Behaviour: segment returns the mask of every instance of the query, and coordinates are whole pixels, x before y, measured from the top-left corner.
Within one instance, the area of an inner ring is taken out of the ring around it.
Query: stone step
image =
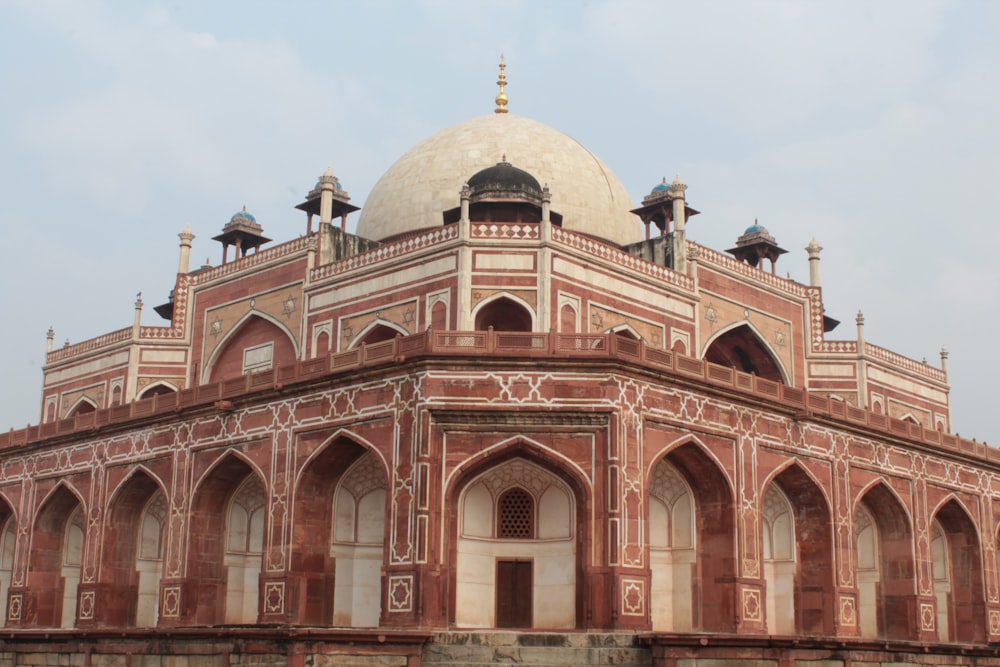
[[[652,665],[651,650],[639,644],[635,635],[627,633],[521,633],[505,631],[457,632],[437,633],[424,648],[421,661],[422,667],[454,667],[459,664],[467,667],[507,665],[516,665],[520,667],[551,667],[621,665],[640,667]]]

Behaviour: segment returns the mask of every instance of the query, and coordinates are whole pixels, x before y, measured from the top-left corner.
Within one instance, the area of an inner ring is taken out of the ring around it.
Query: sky
[[[54,327],[57,347],[131,325],[137,292],[143,293],[143,324],[165,324],[151,308],[165,301],[177,275],[178,233],[188,224],[196,236],[191,264],[222,259],[213,237],[244,204],[272,239],[288,240],[304,233],[304,215],[294,208],[329,165],[358,206],[382,173],[411,147],[440,129],[493,110],[499,55],[506,56],[510,111],[552,126],[580,141],[610,166],[637,202],[663,178],[683,177],[689,204],[703,213],[688,223],[689,239],[723,251],[757,218],[789,253],[778,263],[778,273],[808,283],[807,244],[814,237],[823,247],[821,270],[826,312],[843,323],[828,339],[855,339],[855,314],[864,312],[866,341],[938,366],[941,346],[948,347],[953,432],[1000,446],[1000,427],[992,418],[1000,360],[994,350],[1000,323],[1000,187],[1000,6],[999,2],[707,0],[678,2],[629,0],[484,2],[474,0],[327,2],[76,0],[0,0],[0,228],[6,248],[0,261],[0,342],[0,429],[38,423],[47,329]]]

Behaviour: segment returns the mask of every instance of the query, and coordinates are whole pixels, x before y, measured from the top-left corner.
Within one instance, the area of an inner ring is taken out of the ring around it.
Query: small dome
[[[483,169],[472,176],[467,183],[470,190],[470,200],[476,200],[486,198],[515,199],[529,199],[535,201],[540,201],[542,194],[542,189],[537,179],[525,170],[520,169],[505,161],[501,161],[494,166]]]
[[[232,223],[243,222],[255,225],[257,224],[254,216],[246,211],[245,205],[242,210],[235,213],[231,218],[230,222]]]
[[[662,192],[669,191],[670,188],[666,182],[665,177],[664,177],[661,183],[656,185],[652,190],[650,194],[654,194]]]
[[[750,226],[745,230],[744,235],[751,234],[759,234],[757,233],[769,234],[768,230],[763,226],[755,222],[754,224]]]

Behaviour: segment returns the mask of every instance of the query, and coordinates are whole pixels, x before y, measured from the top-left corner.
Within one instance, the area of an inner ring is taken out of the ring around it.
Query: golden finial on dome
[[[499,87],[499,92],[495,99],[496,105],[495,113],[500,114],[508,113],[507,106],[508,98],[505,92],[506,79],[505,72],[505,64],[503,54],[501,54],[500,63],[499,67],[500,71],[499,77],[497,84]]]

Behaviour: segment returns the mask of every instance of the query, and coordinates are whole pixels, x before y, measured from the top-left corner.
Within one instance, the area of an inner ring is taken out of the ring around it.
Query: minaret
[[[496,106],[495,111],[496,114],[504,114],[508,113],[507,105],[508,103],[508,97],[505,92],[506,81],[505,68],[505,63],[503,55],[502,53],[499,66],[500,72],[497,84],[499,87],[499,92],[495,99]]]
[[[51,353],[53,347],[55,334],[54,329],[51,325],[47,331],[46,354]]]
[[[805,248],[808,254],[810,282],[811,287],[820,287],[820,269],[819,267],[820,253],[823,249],[818,243],[814,237]]]
[[[138,292],[136,298],[134,305],[135,313],[134,311],[133,334],[133,338],[138,340],[141,326],[141,318],[143,303],[141,296],[141,292]]]
[[[177,236],[181,239],[180,248],[180,252],[178,270],[178,274],[188,274],[189,268],[190,252],[195,235],[191,231],[190,226],[186,226],[182,232]]]
[[[673,246],[674,270],[685,274],[687,270],[686,261],[686,207],[685,192],[688,188],[677,175],[669,188],[668,193],[673,197],[672,204],[672,214],[674,227]]]

